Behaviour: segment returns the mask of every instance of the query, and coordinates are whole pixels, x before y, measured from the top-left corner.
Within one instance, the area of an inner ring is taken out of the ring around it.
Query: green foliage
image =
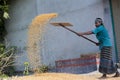
[[[14,65],[13,65],[15,61],[14,56],[16,50],[15,47],[5,46],[4,44],[0,44],[0,74],[6,74],[10,76],[13,75],[13,74],[15,70]]]
[[[14,58],[15,48],[14,47],[10,47],[3,45],[5,44],[0,44],[0,74],[3,74],[4,73],[8,75],[12,75],[13,74],[15,70],[13,65],[14,63]],[[7,33],[5,26],[5,20],[9,18],[9,14],[8,13],[9,8],[8,1],[10,0],[0,0],[0,43],[4,43],[4,38]]]
[[[12,65],[7,67],[4,69],[4,74],[9,75],[7,76],[11,76],[14,75],[15,71],[15,67]]]
[[[4,24],[5,19],[8,19],[9,17],[8,11],[9,9],[8,0],[0,0],[0,42],[3,42],[4,41],[4,37],[6,34],[7,33],[5,27],[5,22]]]
[[[5,12],[9,11],[8,10],[9,5],[0,5],[0,9],[4,11]]]
[[[24,75],[28,75],[29,73],[29,62],[24,62],[24,64],[25,68],[23,73]]]
[[[4,16],[4,13],[8,13],[9,5],[7,4],[8,0],[0,0],[0,11],[1,15],[0,13],[0,19],[6,18]]]
[[[7,78],[9,77],[5,74],[0,74],[0,79],[1,80],[1,78]]]
[[[38,71],[39,73],[43,73],[48,72],[49,68],[49,67],[45,65],[41,65],[43,66],[40,66]]]

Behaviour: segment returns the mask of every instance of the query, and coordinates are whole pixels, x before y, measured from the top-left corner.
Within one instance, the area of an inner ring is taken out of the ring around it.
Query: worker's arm
[[[88,32],[85,32],[77,33],[82,36],[85,35],[90,35],[95,33],[92,31],[86,31]],[[99,41],[97,44],[96,42],[96,46],[99,46],[100,45]]]
[[[77,33],[80,35],[90,35],[94,33],[92,31],[89,31],[85,32]]]

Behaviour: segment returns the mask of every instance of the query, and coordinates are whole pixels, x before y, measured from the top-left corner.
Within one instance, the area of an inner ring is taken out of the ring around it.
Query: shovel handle
[[[68,28],[61,24],[59,24],[59,25],[68,30],[72,32],[81,37],[82,37],[87,40],[95,44],[96,44],[98,43],[94,41],[82,35],[81,35],[78,33],[74,31],[69,28]]]

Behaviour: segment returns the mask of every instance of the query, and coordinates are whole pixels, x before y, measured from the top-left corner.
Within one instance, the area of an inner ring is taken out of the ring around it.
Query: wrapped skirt
[[[117,70],[117,66],[113,63],[112,56],[112,47],[104,46],[101,50],[100,56],[100,60],[99,71],[100,72],[104,74],[112,74],[116,72]]]

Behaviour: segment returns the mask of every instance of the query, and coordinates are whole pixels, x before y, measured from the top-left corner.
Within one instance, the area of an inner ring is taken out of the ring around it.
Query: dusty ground
[[[98,78],[102,75],[100,73],[96,73],[84,74],[75,74],[61,73],[44,73],[40,74],[36,74],[28,76],[16,77],[15,77],[11,80],[103,80],[104,79],[102,79],[100,79]],[[115,78],[111,77],[114,75],[109,75],[107,79],[105,79],[104,80],[116,80],[120,80],[120,77]]]

